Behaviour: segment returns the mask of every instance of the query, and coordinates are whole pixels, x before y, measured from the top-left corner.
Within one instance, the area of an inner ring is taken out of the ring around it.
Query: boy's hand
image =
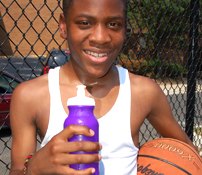
[[[85,170],[75,170],[69,167],[70,164],[74,164],[87,163],[97,162],[101,160],[101,156],[98,154],[68,154],[71,152],[81,151],[92,152],[97,152],[101,150],[101,145],[96,142],[84,141],[72,142],[68,142],[68,139],[75,135],[80,135],[93,136],[95,131],[90,130],[88,127],[75,125],[70,125],[61,132],[55,136],[49,141],[47,145],[42,148],[37,152],[36,152],[30,160],[28,165],[27,172],[28,175],[35,174],[33,175],[44,174],[64,174],[68,175],[69,174],[74,175],[72,174],[83,175],[89,175],[94,173],[94,168],[89,168]]]

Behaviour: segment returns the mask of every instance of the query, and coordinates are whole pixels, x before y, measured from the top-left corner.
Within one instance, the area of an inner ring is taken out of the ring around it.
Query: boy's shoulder
[[[159,93],[162,93],[162,91],[160,87],[155,81],[148,77],[140,76],[142,75],[137,75],[130,73],[129,72],[129,76],[131,84],[131,88],[132,92],[134,92],[136,94],[140,94],[140,93],[142,94],[151,96],[151,94],[156,95]]]
[[[25,81],[18,85],[15,89],[13,93],[13,96],[17,96],[17,98],[22,98],[24,99],[29,98],[34,100],[36,98],[40,98],[40,96],[44,96],[48,90],[48,75],[46,74],[31,80]]]
[[[141,75],[137,75],[132,73],[129,73],[129,76],[131,84],[136,86],[137,87],[144,87],[151,86],[152,89],[152,87],[156,88],[154,87],[159,86],[154,80],[148,77],[146,77]]]

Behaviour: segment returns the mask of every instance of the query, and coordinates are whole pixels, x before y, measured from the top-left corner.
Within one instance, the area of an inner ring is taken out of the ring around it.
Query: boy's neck
[[[80,84],[84,84],[85,85],[87,90],[89,93],[89,95],[91,95],[96,98],[101,98],[107,94],[108,94],[110,90],[116,86],[119,86],[119,78],[118,71],[115,65],[112,65],[106,75],[100,78],[84,77],[78,77],[78,75],[76,74],[71,66],[72,65],[68,63],[62,67],[60,77],[62,81],[60,81],[63,85],[67,85],[67,86],[71,85],[71,86],[75,87]]]
[[[93,87],[97,87],[102,86],[104,87],[109,84],[113,84],[113,80],[117,77],[118,77],[118,71],[115,65],[112,65],[109,69],[109,70],[104,76],[100,77],[93,77],[87,74],[80,72],[75,72],[75,71],[71,63],[70,62],[63,66],[64,67],[63,70],[65,77],[63,78],[70,80],[68,81],[77,84],[83,84],[87,86]]]

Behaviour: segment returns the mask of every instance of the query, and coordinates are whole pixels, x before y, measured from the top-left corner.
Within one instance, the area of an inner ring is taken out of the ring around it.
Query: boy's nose
[[[108,32],[107,29],[107,28],[108,27],[99,25],[97,26],[93,26],[95,27],[91,34],[90,34],[89,38],[90,42],[94,42],[93,43],[101,45],[107,43],[111,42],[111,37]]]

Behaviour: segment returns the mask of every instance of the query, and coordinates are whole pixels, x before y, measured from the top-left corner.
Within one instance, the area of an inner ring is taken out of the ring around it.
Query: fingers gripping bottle
[[[94,137],[90,137],[83,135],[74,135],[72,138],[68,139],[69,142],[74,141],[86,141],[99,142],[99,125],[97,120],[93,112],[95,106],[95,102],[94,99],[85,96],[85,86],[83,85],[78,85],[77,96],[72,98],[68,99],[67,105],[69,110],[69,114],[64,123],[64,128],[71,124],[76,125],[83,125],[88,127],[94,131],[95,133]],[[70,165],[70,167],[79,170],[88,169],[86,168],[94,167],[96,171],[93,175],[99,175],[99,162],[95,162],[97,163],[83,164],[76,164]],[[98,152],[89,152],[79,151],[77,152],[73,152],[69,154],[98,154]]]

